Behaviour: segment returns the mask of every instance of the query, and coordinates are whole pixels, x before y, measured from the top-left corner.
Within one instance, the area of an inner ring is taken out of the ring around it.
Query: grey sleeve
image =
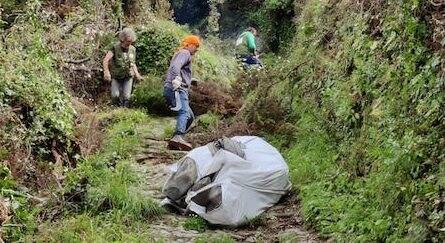
[[[186,52],[179,51],[173,58],[170,65],[170,71],[172,75],[173,78],[179,75],[180,75],[181,68],[189,62],[190,56],[191,55]]]

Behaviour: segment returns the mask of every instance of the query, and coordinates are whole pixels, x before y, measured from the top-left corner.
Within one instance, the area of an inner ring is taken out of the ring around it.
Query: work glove
[[[182,78],[179,76],[177,76],[172,80],[173,90],[176,90],[180,88],[182,83]]]

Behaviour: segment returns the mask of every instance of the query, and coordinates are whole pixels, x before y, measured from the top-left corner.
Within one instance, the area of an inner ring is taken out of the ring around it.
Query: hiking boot
[[[129,100],[125,99],[122,101],[122,106],[128,108],[129,108],[130,105]]]
[[[122,106],[121,105],[121,102],[119,98],[112,98],[111,102],[113,106],[118,107]]]
[[[192,149],[192,145],[184,140],[182,135],[176,135],[168,141],[168,148],[174,150],[190,151]]]

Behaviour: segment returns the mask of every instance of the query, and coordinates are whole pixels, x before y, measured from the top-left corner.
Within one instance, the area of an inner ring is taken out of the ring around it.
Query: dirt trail
[[[237,242],[317,242],[321,241],[313,233],[309,232],[303,228],[301,217],[299,216],[298,203],[295,195],[288,195],[283,200],[261,216],[258,221],[249,226],[235,229],[223,228],[216,228],[208,229],[203,233],[193,230],[187,230],[182,226],[188,217],[168,213],[163,215],[158,219],[152,222],[152,227],[153,237],[157,240],[163,240],[167,242],[193,242],[198,238],[206,237],[206,242],[211,242],[212,237],[227,235]],[[167,149],[167,143],[163,137],[164,130],[169,127],[172,128],[175,124],[174,118],[157,118],[148,126],[143,126],[139,128],[139,132],[143,133],[145,138],[139,149],[139,153],[135,155],[138,162],[136,166],[137,170],[140,174],[146,189],[146,193],[158,201],[162,200],[163,196],[161,191],[163,184],[167,179],[169,166],[187,153],[183,152],[173,151]]]

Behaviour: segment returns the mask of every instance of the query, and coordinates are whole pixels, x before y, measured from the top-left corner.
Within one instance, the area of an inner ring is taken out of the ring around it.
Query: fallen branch
[[[100,68],[89,68],[82,66],[78,67],[73,67],[69,68],[70,70],[75,71],[91,72],[100,72],[104,71]]]
[[[13,112],[21,111],[22,109],[22,107],[15,107],[10,110]]]
[[[25,192],[16,191],[9,189],[2,189],[1,191],[2,193],[6,193],[17,196],[23,197],[34,201],[38,203],[44,203],[48,200],[45,198],[41,198],[37,197]]]
[[[170,151],[166,152],[158,151],[149,151],[145,154],[136,156],[135,158],[138,163],[139,161],[139,163],[145,160],[154,159],[174,159],[179,157],[183,157],[185,154],[186,153],[181,153],[178,151]]]
[[[436,0],[429,0],[430,4],[434,6],[435,7],[440,7],[444,5],[445,5],[445,3],[443,1],[439,0],[438,1]]]
[[[155,151],[151,150],[151,151],[149,150],[150,153],[153,153],[161,155],[177,156],[181,156],[181,157],[186,155],[187,153],[187,151],[172,150],[160,151]]]
[[[144,137],[145,140],[150,140],[163,142],[161,141],[169,141],[166,139],[161,138],[157,138],[146,136],[148,137]]]
[[[245,240],[249,237],[248,236],[252,235],[253,235],[255,234],[250,234],[247,236],[243,236],[238,235],[231,233],[229,235],[236,240],[242,242],[247,241]]]
[[[3,224],[2,227],[23,227],[26,225],[22,224]]]
[[[87,57],[82,59],[76,60],[74,59],[64,60],[62,61],[66,63],[79,64],[89,61],[91,58],[89,57]]]
[[[65,39],[67,35],[68,35],[77,27],[82,24],[87,20],[83,19],[79,21],[74,23],[70,26],[67,25],[63,26],[63,25],[59,28],[64,29],[64,31],[61,36],[60,38],[63,39]]]

